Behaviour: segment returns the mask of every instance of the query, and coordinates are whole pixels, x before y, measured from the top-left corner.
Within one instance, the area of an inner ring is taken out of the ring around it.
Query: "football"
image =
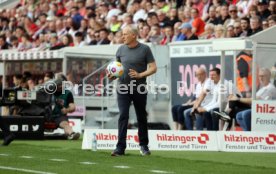
[[[109,74],[115,77],[119,77],[123,75],[124,71],[123,66],[120,62],[116,61],[113,61],[109,63],[106,69],[106,72],[108,76]]]

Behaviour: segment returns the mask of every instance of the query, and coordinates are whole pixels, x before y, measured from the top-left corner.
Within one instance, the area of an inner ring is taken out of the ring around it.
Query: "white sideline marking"
[[[20,156],[20,158],[29,159],[34,158],[31,156]]]
[[[90,162],[78,162],[81,164],[88,165],[96,164],[98,163]]]
[[[63,159],[50,159],[48,160],[59,162],[64,162],[69,160]]]
[[[160,170],[150,170],[150,172],[155,173],[167,174],[171,174],[175,172],[162,171]]]
[[[17,171],[29,173],[42,174],[57,174],[55,173],[47,172],[32,170],[20,168],[17,168],[4,166],[0,166],[0,169],[8,170]]]
[[[119,168],[126,169],[131,167],[128,166],[114,166],[114,168]]]
[[[9,156],[11,154],[0,154],[0,156]]]

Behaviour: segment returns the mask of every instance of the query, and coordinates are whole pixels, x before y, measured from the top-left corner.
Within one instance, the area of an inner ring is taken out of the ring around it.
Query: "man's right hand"
[[[107,76],[110,80],[114,80],[118,77],[113,76],[112,74],[108,74]]]

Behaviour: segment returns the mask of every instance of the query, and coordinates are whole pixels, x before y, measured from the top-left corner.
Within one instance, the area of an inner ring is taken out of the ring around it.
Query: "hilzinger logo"
[[[201,144],[206,144],[207,142],[208,140],[209,142],[209,136],[206,134],[200,134],[200,136],[198,138],[198,142]]]
[[[239,142],[243,142],[251,144],[260,143],[264,141],[265,139],[265,142],[269,145],[274,145],[276,141],[276,135],[274,134],[268,134],[268,136],[266,137],[249,136],[241,135],[224,135],[224,140],[227,142],[235,142],[233,143]]]
[[[198,142],[198,143],[202,144],[206,144],[209,139],[209,138],[208,134],[202,134],[204,133],[200,134],[200,136],[179,136],[172,134],[173,135],[160,134],[162,135],[158,134],[157,135],[157,141],[179,141],[183,144],[186,144],[188,142],[193,142],[197,140]]]
[[[266,140],[265,138],[267,144],[272,145],[274,145],[276,141],[276,136],[273,134],[269,134],[267,138],[266,136]]]

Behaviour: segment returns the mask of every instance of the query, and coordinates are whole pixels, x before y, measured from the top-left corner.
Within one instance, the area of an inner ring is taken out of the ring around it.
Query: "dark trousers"
[[[183,125],[185,124],[184,117],[184,111],[187,109],[192,108],[192,105],[184,105],[186,106],[180,105],[175,105],[172,107],[172,111],[173,121],[179,123]]]
[[[1,115],[0,117],[0,127],[3,133],[4,138],[5,137],[8,135],[9,135],[10,132],[7,125],[5,123]]]
[[[117,93],[117,97],[120,115],[118,123],[118,139],[117,148],[123,151],[126,147],[126,143],[127,131],[129,116],[129,111],[130,105],[132,101],[134,106],[137,118],[138,126],[138,134],[140,143],[138,144],[141,146],[148,145],[149,140],[148,139],[147,115],[146,109],[147,95],[148,94],[140,94],[136,91],[134,90],[132,94],[128,92],[128,93],[124,94],[120,93]]]

